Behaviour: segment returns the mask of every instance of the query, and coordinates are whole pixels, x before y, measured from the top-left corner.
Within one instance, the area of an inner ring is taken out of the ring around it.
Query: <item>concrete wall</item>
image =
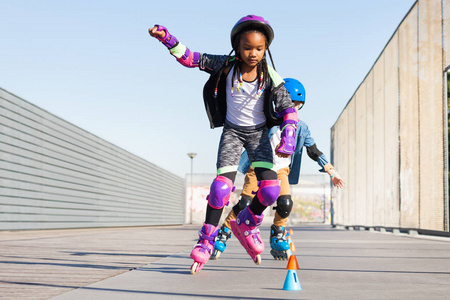
[[[0,230],[13,230],[69,228],[183,224],[185,204],[184,180],[91,134],[0,88]]]
[[[450,44],[450,0],[420,0],[415,3],[391,38],[368,74],[356,91],[332,128],[331,137],[332,141],[333,163],[347,181],[347,188],[334,194],[335,223],[343,225],[352,225],[415,228],[443,231],[448,231],[447,134],[447,97],[445,93],[445,71],[450,62],[449,48]]]

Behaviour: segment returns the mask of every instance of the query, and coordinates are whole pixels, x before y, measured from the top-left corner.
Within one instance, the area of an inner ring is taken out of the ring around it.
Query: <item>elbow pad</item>
[[[286,154],[290,154],[294,153],[295,149],[295,141],[296,131],[298,120],[297,111],[293,108],[288,108],[279,115],[283,117],[283,122],[280,128],[282,132],[281,135],[281,145],[277,151]]]
[[[170,50],[171,54],[176,57],[177,61],[183,65],[183,66],[191,68],[198,67],[199,65],[200,53],[198,52],[193,52],[189,50],[190,49],[180,43],[178,43],[178,45],[171,49]]]
[[[313,146],[307,147],[307,153],[310,158],[315,161],[318,161],[319,159],[323,154],[317,147],[316,144],[311,145]],[[319,163],[320,165],[320,162]]]

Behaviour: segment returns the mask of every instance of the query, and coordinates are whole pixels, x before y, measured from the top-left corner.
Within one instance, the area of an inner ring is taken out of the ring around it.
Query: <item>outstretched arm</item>
[[[164,44],[169,50],[172,55],[176,57],[177,61],[181,63],[183,66],[191,68],[197,67],[199,66],[200,54],[199,52],[194,52],[190,51],[187,47],[180,43],[176,37],[170,34],[168,30],[164,26],[158,25],[153,26],[155,27],[149,28],[149,32],[150,36],[154,37]]]
[[[334,169],[333,164],[329,163],[326,157],[317,147],[314,140],[311,135],[310,131],[306,123],[301,122],[300,126],[302,131],[305,136],[304,145],[307,149],[307,153],[310,158],[318,163],[321,168],[320,172],[325,172],[329,175],[331,180],[334,187],[339,188],[343,188],[345,183],[341,176]]]
[[[329,163],[326,157],[317,147],[315,143],[313,145],[309,146],[307,146],[307,152],[309,157],[317,162],[322,168],[319,172],[325,172],[329,175],[331,180],[334,187],[339,188],[343,188],[345,183],[341,176],[334,169],[333,164]]]

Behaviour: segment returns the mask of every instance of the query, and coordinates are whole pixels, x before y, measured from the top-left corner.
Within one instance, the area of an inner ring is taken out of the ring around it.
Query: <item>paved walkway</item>
[[[429,238],[336,229],[326,225],[292,225],[296,255],[301,269],[297,272],[303,291],[283,291],[282,287],[287,274],[286,261],[274,261],[267,250],[262,255],[262,264],[256,267],[235,238],[230,240],[226,251],[219,260],[209,262],[199,274],[191,275],[189,269],[191,262],[189,253],[197,237],[196,232],[199,226],[181,226],[40,231],[20,232],[0,232],[0,299],[52,299],[56,300],[85,299],[305,299],[448,299],[450,294],[450,238]],[[269,227],[264,224],[261,229],[263,237],[268,241]]]

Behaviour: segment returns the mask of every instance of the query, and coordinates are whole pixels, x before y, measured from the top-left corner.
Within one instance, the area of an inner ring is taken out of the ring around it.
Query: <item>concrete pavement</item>
[[[192,262],[188,255],[195,241],[197,226],[152,227],[80,230],[76,235],[73,231],[60,231],[58,235],[44,237],[40,239],[14,238],[17,233],[12,232],[9,241],[0,232],[0,245],[16,245],[17,249],[28,246],[28,254],[22,253],[13,274],[7,275],[4,268],[12,258],[0,262],[0,290],[2,299],[50,299],[59,300],[84,299],[334,299],[448,299],[450,292],[450,238],[429,238],[336,229],[320,224],[303,224],[290,226],[294,231],[293,238],[296,248],[295,254],[301,269],[297,271],[303,291],[283,291],[282,287],[287,274],[287,261],[274,261],[269,253],[267,241],[261,266],[255,265],[235,238],[231,239],[225,252],[219,260],[209,262],[199,274],[191,275],[189,269]],[[52,241],[54,251],[47,253],[38,251],[46,241]],[[34,277],[27,276],[36,265],[26,262],[28,257],[40,260]],[[41,274],[51,273],[56,270],[62,275],[44,282]],[[268,241],[269,225],[262,225],[262,236]],[[36,286],[40,288],[40,293],[31,293]],[[19,293],[23,288],[30,293]]]

